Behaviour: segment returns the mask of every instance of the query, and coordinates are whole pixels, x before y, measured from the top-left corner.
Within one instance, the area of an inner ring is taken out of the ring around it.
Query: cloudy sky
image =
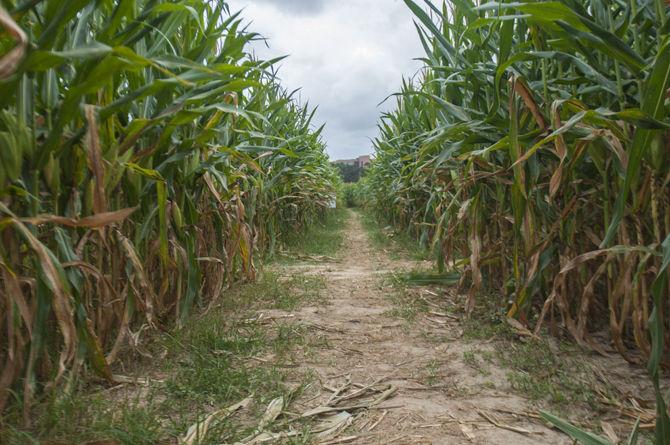
[[[290,55],[280,65],[280,78],[287,89],[301,88],[301,99],[319,107],[316,117],[316,124],[326,123],[325,138],[331,159],[350,158],[372,152],[371,138],[377,135],[376,123],[381,111],[394,105],[393,99],[378,107],[382,100],[399,89],[402,76],[414,76],[422,64],[413,59],[424,55],[413,24],[413,17],[402,0],[228,0],[232,11],[244,9],[242,14],[251,31],[258,32],[268,39],[269,48],[257,42],[255,48],[259,57],[274,57],[280,55]]]

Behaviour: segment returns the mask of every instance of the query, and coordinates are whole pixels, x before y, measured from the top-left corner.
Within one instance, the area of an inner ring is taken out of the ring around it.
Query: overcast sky
[[[249,30],[258,32],[268,39],[269,49],[260,44],[255,44],[256,52],[262,58],[290,55],[280,65],[280,77],[286,89],[302,88],[301,99],[317,106],[316,124],[327,123],[324,135],[331,159],[351,158],[372,152],[371,139],[377,135],[376,123],[382,109],[390,108],[395,102],[393,98],[380,108],[378,104],[386,97],[399,89],[402,77],[415,75],[421,64],[414,59],[424,54],[414,27],[412,15],[402,0],[228,0],[232,11],[244,10],[242,14],[246,23],[251,23]]]

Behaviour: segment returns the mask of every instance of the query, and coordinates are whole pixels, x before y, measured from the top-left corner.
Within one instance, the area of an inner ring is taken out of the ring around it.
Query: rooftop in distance
[[[337,160],[333,162],[334,164],[347,165],[354,165],[360,168],[367,167],[371,162],[371,155],[362,155],[354,159]]]

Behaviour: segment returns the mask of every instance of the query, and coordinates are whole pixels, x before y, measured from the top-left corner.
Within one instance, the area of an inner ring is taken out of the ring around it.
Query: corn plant
[[[258,254],[271,251],[280,234],[298,230],[323,214],[334,192],[338,177],[328,161],[320,133],[311,123],[313,111],[294,100],[278,83],[272,66],[279,60],[256,60],[245,51],[249,42],[259,37],[245,29],[238,13],[231,13],[223,0],[2,0],[0,11],[0,348],[0,412],[11,399],[23,406],[26,423],[32,400],[64,379],[86,370],[114,382],[112,366],[132,338],[134,345],[143,330],[182,322],[195,308],[215,304],[226,288],[238,281],[254,279]]]
[[[375,145],[376,157],[367,178],[368,195],[380,215],[432,244],[441,268],[452,266],[463,271],[471,284],[466,307],[472,311],[478,291],[485,286],[499,290],[500,304],[509,315],[539,330],[547,318],[559,318],[576,342],[604,353],[600,344],[592,339],[590,332],[608,325],[613,345],[624,358],[633,363],[647,362],[657,386],[659,367],[669,365],[666,346],[670,331],[666,254],[670,239],[670,108],[668,104],[670,81],[670,42],[668,2],[628,0],[583,0],[481,3],[470,0],[454,0],[439,7],[427,0],[423,6],[412,0],[404,0],[415,15],[419,37],[425,49],[424,68],[419,79],[404,81],[394,110],[382,116]],[[660,425],[668,425],[663,399],[658,397]],[[670,443],[670,433],[661,426],[657,443]]]

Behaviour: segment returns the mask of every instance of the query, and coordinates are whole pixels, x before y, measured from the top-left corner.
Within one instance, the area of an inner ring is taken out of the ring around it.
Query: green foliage
[[[575,441],[584,445],[613,445],[610,441],[594,434],[580,429],[569,423],[547,412],[540,412],[542,418],[567,434],[575,440]],[[624,444],[628,445],[636,445],[638,441],[638,435],[639,419],[635,425],[630,435]]]
[[[81,443],[94,440],[113,439],[124,445],[170,443],[181,437],[193,423],[204,418],[217,408],[228,406],[250,396],[254,397],[253,418],[259,418],[270,400],[280,396],[289,402],[300,395],[301,387],[296,388],[286,384],[295,361],[294,352],[298,346],[302,350],[313,346],[313,339],[307,337],[307,327],[293,322],[270,324],[254,321],[257,310],[277,307],[294,308],[301,303],[320,298],[319,278],[297,274],[286,281],[275,273],[263,273],[255,282],[237,286],[228,293],[219,306],[203,315],[186,320],[184,326],[169,333],[150,336],[140,349],[145,357],[137,356],[126,362],[138,378],[150,377],[149,385],[127,385],[102,389],[80,379],[71,386],[48,393],[34,408],[31,429],[20,428],[20,406],[10,406],[0,425],[0,442],[10,445],[37,444],[48,440]],[[213,445],[242,439],[252,433],[257,424],[235,416],[212,426],[210,433],[198,443]],[[275,357],[272,363],[257,359],[268,355]],[[300,374],[300,379],[307,384],[312,376]]]
[[[357,183],[347,183],[343,184],[342,190],[343,200],[346,207],[349,208],[359,207],[362,205],[363,197],[362,195],[363,191],[360,183],[356,182]]]
[[[472,285],[466,307],[472,309],[483,288],[499,290],[507,315],[540,329],[545,318],[553,312],[561,317],[569,333],[581,346],[595,345],[588,332],[609,326],[613,345],[626,359],[634,362],[638,353],[649,359],[649,369],[657,389],[657,443],[670,443],[670,425],[658,384],[659,369],[669,348],[662,342],[670,325],[670,312],[660,310],[668,294],[666,250],[661,245],[670,235],[670,201],[668,149],[670,145],[670,43],[668,2],[608,2],[580,0],[565,2],[445,2],[441,5],[404,0],[417,18],[419,36],[425,49],[425,66],[419,79],[403,81],[395,110],[383,115],[375,143],[376,155],[364,184],[375,213],[437,250],[440,269],[455,263]]]
[[[364,169],[357,164],[352,165],[341,163],[337,163],[333,165],[337,168],[344,183],[357,183],[361,178],[363,174]]]
[[[337,254],[344,240],[343,232],[347,218],[347,209],[336,208],[328,210],[323,217],[317,220],[303,231],[296,232],[290,231],[284,234],[281,238],[282,246],[286,249],[285,254],[288,258],[309,259],[310,257],[327,256],[331,257]]]
[[[339,179],[326,154],[320,133],[311,123],[313,112],[284,91],[274,76],[274,61],[255,60],[245,47],[259,36],[246,30],[238,13],[231,14],[225,1],[109,0],[46,0],[31,2],[3,0],[0,11],[3,27],[11,32],[0,34],[0,260],[0,330],[8,335],[1,337],[0,411],[12,393],[29,409],[33,399],[47,383],[59,383],[76,362],[111,380],[111,366],[127,342],[129,329],[182,324],[195,308],[211,304],[229,284],[255,278],[255,252],[274,251],[279,233],[302,230],[325,212],[335,194]]]

